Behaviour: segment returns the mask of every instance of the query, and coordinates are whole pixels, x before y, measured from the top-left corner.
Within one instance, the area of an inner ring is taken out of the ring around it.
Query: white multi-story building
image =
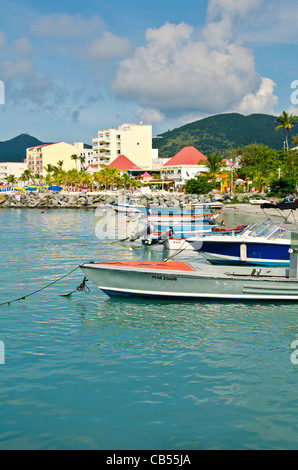
[[[99,168],[99,160],[98,153],[89,146],[83,143],[74,143],[75,148],[76,146],[77,151],[76,153],[79,158],[79,164],[78,166],[82,172],[84,170],[87,168],[92,165],[94,167]]]
[[[23,173],[27,168],[27,164],[22,162],[0,162],[0,182],[2,183],[6,183],[6,178],[11,175],[13,175],[16,179],[20,178]]]
[[[98,130],[98,137],[92,140],[93,145],[93,149],[96,153],[98,157],[98,165],[104,164],[108,165],[120,155],[124,155],[131,160],[138,166],[143,169],[150,169],[152,166],[152,125],[138,124],[123,124],[117,129]]]

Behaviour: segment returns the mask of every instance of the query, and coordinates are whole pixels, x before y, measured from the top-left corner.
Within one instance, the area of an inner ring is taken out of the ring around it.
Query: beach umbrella
[[[48,186],[48,190],[57,191],[61,191],[63,188],[59,186],[50,186],[49,188]]]
[[[27,186],[26,191],[35,191],[38,189],[35,187],[28,187]]]

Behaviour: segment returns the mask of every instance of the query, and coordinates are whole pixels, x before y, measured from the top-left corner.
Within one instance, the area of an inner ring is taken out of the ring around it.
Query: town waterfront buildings
[[[66,171],[73,169],[79,169],[80,160],[74,160],[70,157],[73,155],[77,155],[77,148],[73,145],[64,142],[47,144],[39,146],[28,148],[26,152],[26,158],[27,168],[35,174],[39,174],[45,176],[47,174],[46,170],[49,165],[55,166],[59,166],[59,162],[62,162],[62,169]]]
[[[99,164],[104,164],[108,165],[118,157],[123,154],[132,161],[137,166],[145,170],[151,169],[152,165],[152,126],[141,123],[139,124],[124,124],[115,129],[99,130],[97,138],[92,139],[93,149],[98,156],[98,160]]]
[[[91,166],[97,171],[100,171],[101,168],[99,167],[98,156],[96,152],[92,149],[92,146],[80,142],[78,143],[73,143],[76,148],[76,153],[79,158],[79,163],[78,168],[82,171]]]
[[[6,178],[9,176],[14,176],[16,180],[21,177],[23,173],[27,168],[27,164],[23,162],[0,162],[0,182],[2,183],[6,183]]]
[[[184,148],[164,164],[161,170],[161,179],[175,181],[175,185],[184,185],[188,179],[193,178],[196,174],[201,173],[208,171],[206,164],[208,164],[207,157],[200,152],[193,146],[184,147]]]
[[[185,147],[170,159],[158,158],[158,150],[152,149],[152,125],[141,124],[123,124],[116,129],[112,128],[98,131],[97,137],[92,139],[92,146],[79,142],[72,144],[63,142],[43,144],[39,146],[31,147],[26,150],[26,159],[24,163],[6,163],[0,164],[0,181],[4,182],[5,178],[11,174],[19,178],[26,168],[34,174],[38,174],[44,177],[48,174],[49,165],[59,167],[66,171],[74,169],[93,174],[106,167],[116,167],[121,173],[126,172],[135,177],[139,178],[147,172],[154,174],[156,178],[165,183],[169,182],[177,188],[181,189],[189,179],[208,171],[208,158],[193,146]]]

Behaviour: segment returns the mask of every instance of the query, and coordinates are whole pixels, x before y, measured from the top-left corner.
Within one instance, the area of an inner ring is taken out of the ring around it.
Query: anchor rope
[[[172,255],[164,259],[164,262],[170,261],[170,260],[184,251],[187,247],[187,240],[185,239],[180,249],[176,250]]]
[[[80,268],[80,265],[65,274],[59,278],[57,280],[53,281],[45,286],[36,290],[35,291],[16,299],[0,303],[0,307],[4,305],[8,305],[14,302],[20,301],[21,300],[25,300],[26,298],[44,290],[54,284],[58,282],[64,278],[68,276]]]

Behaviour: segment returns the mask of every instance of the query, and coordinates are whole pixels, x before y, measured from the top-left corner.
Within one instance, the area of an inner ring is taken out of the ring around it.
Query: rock
[[[89,196],[88,198],[87,196],[87,205],[93,205],[94,204],[93,197]]]
[[[80,197],[77,201],[77,205],[85,206],[87,205],[87,201],[85,197]]]
[[[3,195],[0,195],[0,204],[1,204],[5,203],[6,199],[7,198]]]
[[[179,206],[179,200],[173,197],[171,200],[171,204],[174,206]]]

